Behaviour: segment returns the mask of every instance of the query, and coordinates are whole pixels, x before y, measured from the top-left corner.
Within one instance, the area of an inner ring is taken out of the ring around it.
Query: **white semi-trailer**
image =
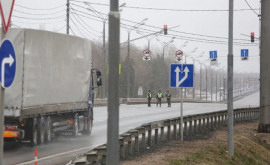
[[[5,90],[4,111],[4,140],[30,141],[34,145],[40,144],[51,141],[54,135],[65,133],[77,136],[79,132],[90,134],[92,129],[93,113],[93,94],[94,86],[101,85],[100,72],[91,68],[91,42],[88,40],[73,36],[38,30],[22,29],[10,29],[6,38],[10,40],[14,45],[16,56],[16,73],[14,81],[11,87]]]

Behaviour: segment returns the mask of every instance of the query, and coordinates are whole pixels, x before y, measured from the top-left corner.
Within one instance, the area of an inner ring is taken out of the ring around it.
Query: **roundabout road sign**
[[[0,80],[2,81],[0,81],[3,88],[7,88],[11,86],[14,80],[16,72],[16,57],[13,45],[10,40],[4,40],[1,45],[0,50]]]

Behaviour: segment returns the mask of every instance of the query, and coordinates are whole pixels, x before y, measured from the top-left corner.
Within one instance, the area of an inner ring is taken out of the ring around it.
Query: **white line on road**
[[[83,148],[73,150],[65,152],[60,153],[53,155],[45,157],[39,158],[38,157],[38,161],[42,161],[48,159],[60,156],[71,153],[80,151],[88,149],[91,149],[98,146],[100,144],[92,146],[91,146]],[[36,160],[34,159],[32,160],[27,162],[16,164],[17,165],[25,165],[34,163]]]

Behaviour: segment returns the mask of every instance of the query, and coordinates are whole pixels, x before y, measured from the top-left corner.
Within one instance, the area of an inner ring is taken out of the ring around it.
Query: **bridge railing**
[[[137,156],[155,148],[165,143],[170,140],[176,140],[180,139],[180,117],[165,120],[157,121],[141,125],[141,126],[134,129],[130,130],[125,133],[120,135],[119,138],[120,159],[121,160],[131,157]],[[227,110],[215,112],[184,116],[183,119],[183,130],[184,140],[189,140],[199,138],[206,134],[219,128],[227,125]],[[106,164],[106,144],[99,146],[84,154],[84,156],[79,159],[76,159],[72,164],[79,165],[87,165]],[[255,108],[243,108],[234,110],[234,123],[244,122],[258,120],[259,118],[259,107]]]

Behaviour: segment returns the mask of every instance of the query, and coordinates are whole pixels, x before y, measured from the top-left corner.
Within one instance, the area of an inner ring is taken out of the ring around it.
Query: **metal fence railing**
[[[180,132],[180,117],[148,123],[120,135],[119,139],[120,157],[120,161],[121,160],[131,157],[137,156],[146,152],[150,149],[152,149],[164,144],[165,143],[170,140],[178,140]],[[188,140],[201,137],[201,136],[219,128],[227,125],[227,111],[225,110],[223,111],[215,112],[184,116],[183,121],[184,140]],[[86,153],[81,157],[73,161],[73,165],[87,165],[106,164],[106,144],[99,146]],[[259,119],[259,107],[255,108],[250,108],[234,109],[234,121],[235,123],[251,121]]]

